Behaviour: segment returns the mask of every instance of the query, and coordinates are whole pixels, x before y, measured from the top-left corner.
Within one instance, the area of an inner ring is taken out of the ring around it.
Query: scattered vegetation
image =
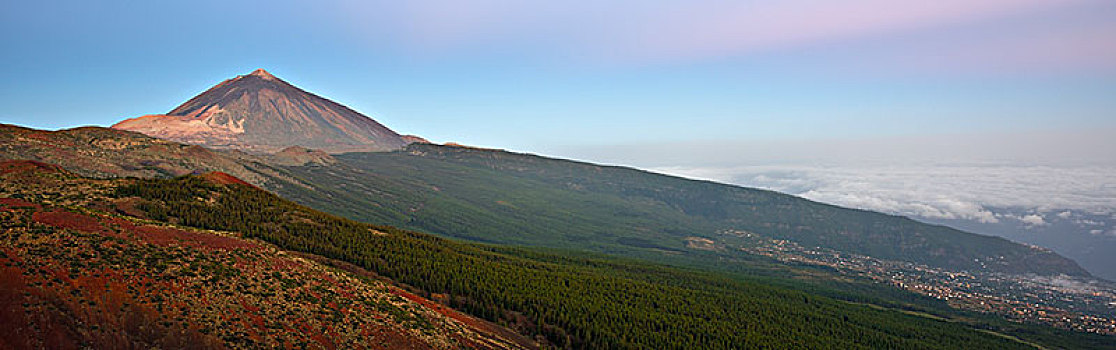
[[[613,259],[568,257],[515,248],[467,244],[385,226],[368,225],[308,209],[263,191],[240,185],[216,185],[194,176],[167,180],[135,180],[117,190],[117,197],[139,197],[148,201],[140,207],[153,218],[200,228],[234,231],[288,248],[349,262],[432,294],[443,294],[448,305],[544,338],[553,346],[575,348],[887,348],[1027,348],[1024,344],[971,329],[964,325],[851,304],[790,290],[732,279],[715,274]]]
[[[358,278],[259,241],[241,238],[232,233],[182,228],[104,214],[115,200],[103,196],[121,181],[87,180],[59,172],[7,172],[7,163],[0,164],[0,320],[0,348],[360,348],[383,349],[414,348],[516,348],[517,344],[479,333],[475,329],[417,301],[401,297],[407,292],[379,281]]]

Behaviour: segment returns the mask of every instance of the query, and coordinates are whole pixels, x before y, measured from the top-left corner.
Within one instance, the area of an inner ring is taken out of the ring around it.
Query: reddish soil
[[[136,225],[126,220],[106,218],[102,219],[87,215],[60,210],[33,213],[32,219],[37,222],[60,228],[71,229],[92,233],[99,233],[124,238],[130,238],[107,229],[103,224],[108,223],[120,228],[122,232],[132,233],[135,237],[149,243],[161,246],[176,245],[213,249],[223,249],[258,248],[258,245],[248,241],[235,238],[152,225]]]
[[[0,174],[4,174],[19,173],[33,171],[40,171],[52,173],[60,173],[65,171],[62,168],[56,165],[41,162],[32,160],[5,160],[0,162]]]
[[[128,221],[119,219],[108,220],[125,232],[135,233],[143,241],[160,246],[179,245],[200,248],[219,249],[260,248],[257,244],[236,238],[159,226],[149,225],[136,225]]]
[[[225,185],[232,184],[236,184],[245,185],[250,187],[257,188],[256,187],[236,177],[226,173],[218,171],[203,173],[200,177],[212,183]]]
[[[71,278],[66,265],[57,263],[30,265],[20,259],[14,250],[5,250],[5,256],[0,258],[0,326],[0,349],[60,349],[109,348],[118,349],[137,348],[136,344],[156,344],[160,347],[190,349],[223,348],[215,339],[181,327],[163,327],[157,324],[159,317],[155,311],[140,303],[125,292],[131,285],[118,273],[108,270],[93,271]]]
[[[61,210],[56,210],[47,212],[34,212],[32,218],[34,221],[59,228],[72,229],[85,232],[96,233],[108,233],[108,230],[103,227],[98,219],[87,215]]]
[[[42,207],[40,205],[16,198],[0,198],[0,206],[8,207],[13,208],[30,208],[39,209]]]
[[[417,303],[465,325],[473,331],[489,338],[501,338],[507,341],[514,343],[523,348],[530,349],[539,349],[538,344],[530,338],[498,325],[460,312],[441,304],[411,293],[399,287],[389,286],[390,292]],[[383,277],[354,264],[338,260],[331,259],[315,255],[296,252],[289,252],[295,255],[346,271],[353,274],[375,280],[379,280],[392,283],[389,279]],[[479,343],[473,340],[457,338],[471,347],[478,348],[491,348],[496,349],[500,347]]]
[[[258,248],[257,245],[246,241],[230,237],[226,237],[209,234],[188,231],[171,228],[147,225],[136,227],[134,232],[139,233],[144,240],[150,243],[162,246],[174,244],[178,244],[202,248],[221,249]]]
[[[22,232],[33,239],[0,240],[0,350],[31,348],[60,349],[101,348],[171,348],[180,349],[242,347],[246,344],[269,348],[300,345],[328,349],[361,346],[373,349],[427,349],[441,344],[428,341],[380,314],[363,285],[321,274],[322,267],[280,255],[265,244],[204,231],[152,225],[111,216],[41,205],[18,198],[0,198],[0,211],[33,209],[29,216],[0,213],[18,222],[6,232]],[[471,348],[495,348],[523,338],[501,327],[465,315],[401,290],[395,293],[465,324],[472,332],[435,323],[447,336]],[[28,161],[0,162],[0,181],[50,178],[34,176],[62,170],[44,163]],[[84,209],[137,213],[136,201],[93,198]],[[203,175],[207,180],[222,184],[248,184],[223,172]],[[237,295],[240,290],[271,293],[266,299],[248,293]],[[302,309],[284,310],[291,302],[305,303]],[[53,227],[59,230],[34,229],[30,222]],[[353,331],[365,336],[354,339]],[[96,235],[120,238],[106,240]],[[381,299],[394,297],[380,294]]]

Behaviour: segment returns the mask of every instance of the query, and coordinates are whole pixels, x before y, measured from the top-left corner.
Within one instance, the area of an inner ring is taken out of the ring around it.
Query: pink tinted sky
[[[259,68],[365,113],[400,132],[422,135],[430,139],[530,151],[560,147],[673,142],[830,138],[888,138],[945,134],[1116,129],[1116,2],[1109,0],[975,0],[905,1],[864,0],[706,1],[362,1],[156,2],[12,1],[0,16],[0,121],[52,129],[87,124],[108,125],[125,118],[164,112],[222,80]]]
[[[369,15],[398,25],[412,49],[438,53],[503,42],[544,43],[556,52],[580,58],[610,61],[615,64],[645,64],[689,62],[745,56],[749,54],[806,48],[818,45],[894,40],[911,34],[942,33],[936,42],[958,41],[958,47],[939,47],[953,63],[969,61],[985,67],[990,59],[999,60],[998,64],[1033,68],[1047,65],[1057,67],[1089,65],[1093,68],[1110,69],[1116,66],[1116,21],[1111,17],[1110,2],[1102,0],[963,0],[915,1],[862,0],[836,1],[810,0],[764,1],[618,1],[603,2],[439,1],[417,1],[388,6],[358,1],[346,2],[348,24],[377,41],[383,22],[369,21]],[[1065,12],[1087,12],[1096,6],[1110,9],[1097,15],[1073,14],[1065,19]],[[1050,24],[1052,17],[1064,20]]]

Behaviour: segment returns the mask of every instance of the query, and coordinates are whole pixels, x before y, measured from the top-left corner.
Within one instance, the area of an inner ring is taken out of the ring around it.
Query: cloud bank
[[[1093,215],[1116,215],[1116,166],[1080,166],[1076,167],[943,165],[929,166],[819,166],[771,165],[764,166],[710,167],[659,167],[651,170],[682,176],[775,190],[826,203],[923,218],[972,220],[983,223],[996,223],[1007,220],[1016,221],[1028,227],[1044,226],[1053,218],[1070,219],[1077,212]],[[1077,219],[1079,227],[1105,225],[1098,221]],[[997,208],[1011,208],[1011,213]]]
[[[981,223],[1012,223],[1031,228],[1046,227],[1054,221],[1072,224],[1084,230],[1116,230],[1116,208],[1116,160],[1110,151],[1116,148],[1115,129],[1098,128],[1094,130],[960,135],[938,135],[893,138],[773,140],[637,144],[557,149],[549,153],[598,162],[636,166],[656,172],[774,190],[826,203],[922,218],[949,220],[969,220]]]

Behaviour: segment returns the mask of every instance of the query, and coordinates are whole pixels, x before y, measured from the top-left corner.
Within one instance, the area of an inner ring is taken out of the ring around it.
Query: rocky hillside
[[[296,147],[270,155],[255,155],[233,150],[212,150],[201,146],[184,144],[154,138],[135,132],[97,127],[85,127],[53,131],[37,130],[10,125],[0,124],[0,160],[33,160],[58,165],[81,176],[100,178],[138,177],[142,178],[161,177],[171,177],[217,171],[224,172],[258,187],[270,190],[298,188],[313,190],[313,186],[291,175],[279,165],[304,165],[325,164],[332,161],[332,157],[322,152]]]
[[[32,161],[0,161],[0,325],[0,348],[301,348],[432,349],[533,347],[531,343],[516,343],[506,338],[509,331],[450,310],[382,281],[358,277],[320,263],[321,258],[288,252],[261,241],[246,239],[237,233],[192,229],[143,220],[135,198],[117,198],[110,195],[121,181],[82,179],[56,166]],[[203,178],[224,182],[228,175],[216,175]]]
[[[198,146],[157,139],[133,132],[97,127],[84,127],[54,131],[37,130],[12,125],[0,124],[0,159],[22,159],[62,165],[68,170],[83,176],[103,178],[120,177],[173,177],[197,172],[222,171],[259,186],[271,187],[280,182],[294,181],[279,170],[266,164],[264,158],[235,151],[217,151]]]

